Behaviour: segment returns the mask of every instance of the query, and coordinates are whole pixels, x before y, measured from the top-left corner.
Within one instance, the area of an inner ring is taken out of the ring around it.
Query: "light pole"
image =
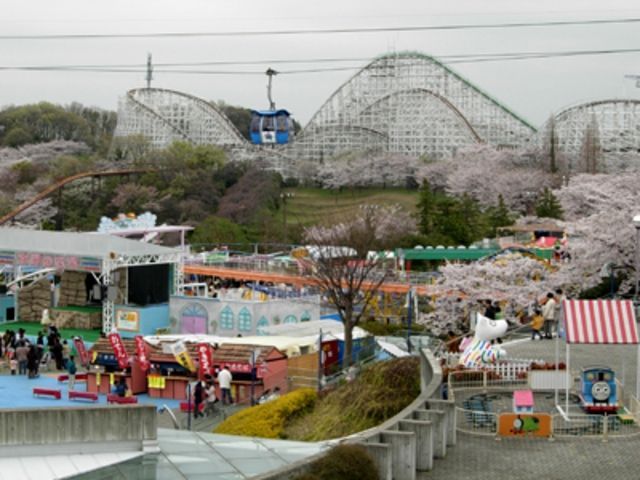
[[[640,215],[633,216],[633,223],[636,230],[635,254],[635,258],[634,293],[634,304],[637,304],[638,298],[638,286],[640,279]]]

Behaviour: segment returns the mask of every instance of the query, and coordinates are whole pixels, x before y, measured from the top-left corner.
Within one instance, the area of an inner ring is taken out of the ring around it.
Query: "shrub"
[[[287,438],[309,441],[317,441],[344,436],[376,426],[399,412],[414,400],[420,392],[419,365],[417,357],[406,357],[377,363],[363,370],[360,376],[353,381],[330,392],[317,403],[312,412],[291,422],[286,429]]]
[[[262,437],[267,438],[282,438],[287,422],[305,413],[313,407],[317,397],[315,390],[309,388],[305,388],[287,394],[273,401],[246,409],[228,418],[215,429],[215,433]]]
[[[378,476],[377,469],[372,459],[363,447],[356,445],[339,445],[330,450],[328,454],[314,462],[311,469],[312,479],[315,477],[321,480],[378,480]]]

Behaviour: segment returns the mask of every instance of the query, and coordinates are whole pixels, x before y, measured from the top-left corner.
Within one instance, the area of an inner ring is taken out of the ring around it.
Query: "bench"
[[[35,387],[34,389],[33,387],[33,395],[36,396],[49,396],[53,397],[58,400],[61,399],[61,390],[57,389],[43,388],[39,387]]]
[[[77,381],[86,381],[89,374],[85,373],[77,373],[75,377],[76,382]],[[66,374],[60,374],[62,375],[58,375],[57,380],[59,383],[63,382],[68,381],[70,375]]]
[[[139,402],[138,401],[137,397],[133,396],[127,397],[122,397],[118,395],[114,394],[108,394],[107,397],[107,403],[112,404],[110,403],[123,404],[136,404]]]
[[[194,409],[194,404],[192,401],[191,403],[187,402],[180,402],[180,411],[183,412],[192,412]],[[206,403],[202,402],[199,407],[199,410],[201,414],[204,410],[205,404]]]
[[[97,402],[98,400],[98,393],[79,391],[73,391],[73,390],[68,392],[68,396],[69,400],[76,399],[91,400],[89,401]]]

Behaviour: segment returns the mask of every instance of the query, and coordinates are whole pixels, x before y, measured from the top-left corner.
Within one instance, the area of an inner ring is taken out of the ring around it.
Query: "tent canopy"
[[[635,313],[632,301],[628,300],[565,300],[563,303],[566,340],[568,344],[639,344]]]

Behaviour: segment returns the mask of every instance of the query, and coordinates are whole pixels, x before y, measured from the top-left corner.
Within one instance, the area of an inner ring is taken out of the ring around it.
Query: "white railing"
[[[505,377],[501,377],[500,370],[469,370],[453,371],[449,373],[449,392],[457,390],[455,389],[476,388],[501,388],[527,386],[528,382],[528,369],[524,369],[518,370],[514,367],[504,367]]]

